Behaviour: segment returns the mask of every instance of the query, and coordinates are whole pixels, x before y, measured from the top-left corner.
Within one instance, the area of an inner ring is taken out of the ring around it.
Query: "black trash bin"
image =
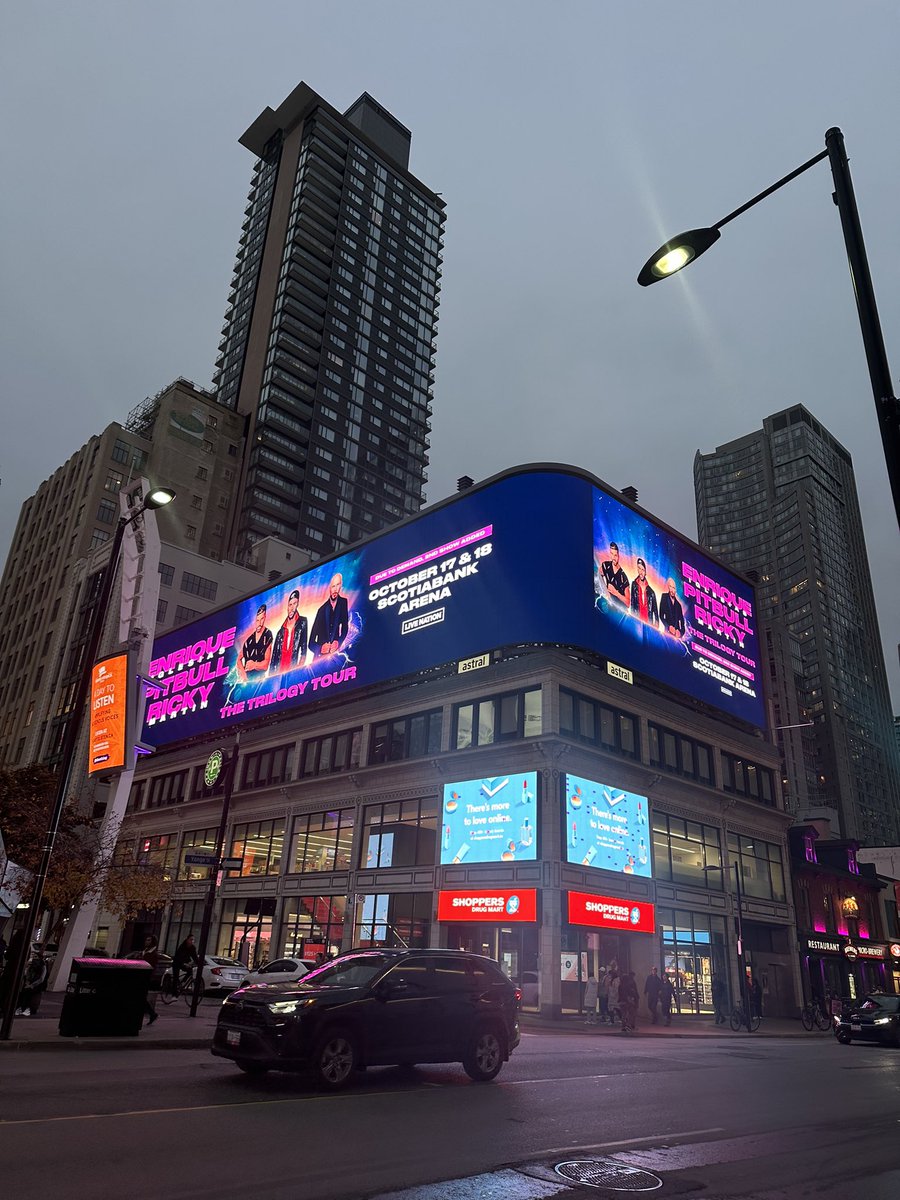
[[[82,957],[73,960],[59,1024],[60,1036],[88,1036],[92,1037],[137,1036],[141,1028],[152,970],[149,963],[139,960]]]

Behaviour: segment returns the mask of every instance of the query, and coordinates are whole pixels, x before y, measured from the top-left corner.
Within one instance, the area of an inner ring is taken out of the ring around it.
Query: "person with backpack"
[[[38,950],[33,955],[25,969],[22,986],[19,997],[16,1015],[29,1016],[37,1016],[42,994],[46,988],[48,977],[48,968],[42,952]]]

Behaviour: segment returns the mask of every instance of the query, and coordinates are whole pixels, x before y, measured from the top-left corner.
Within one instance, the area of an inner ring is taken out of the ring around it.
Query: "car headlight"
[[[279,1015],[292,1015],[297,1013],[300,1009],[313,1003],[312,999],[307,998],[267,1003],[266,1007],[274,1014]]]
[[[873,1023],[876,1025],[883,1025],[890,1024],[891,1020],[890,1016],[883,1016],[885,1017],[875,1018]]]

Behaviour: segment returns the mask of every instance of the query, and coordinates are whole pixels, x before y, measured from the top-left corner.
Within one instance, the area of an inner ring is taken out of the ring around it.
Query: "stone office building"
[[[223,853],[240,861],[222,875],[211,946],[252,966],[288,955],[303,957],[377,945],[446,946],[490,954],[523,986],[523,1007],[554,1015],[580,1011],[585,978],[609,966],[635,970],[640,983],[654,964],[674,980],[682,1013],[710,1013],[712,975],[719,971],[737,991],[734,880],[741,877],[746,965],[762,980],[769,1015],[795,1012],[799,988],[777,749],[747,715],[761,712],[749,684],[740,704],[715,703],[724,675],[695,670],[703,618],[687,600],[700,578],[725,580],[751,602],[752,587],[579,470],[542,466],[509,471],[356,548],[219,614],[216,637],[210,617],[160,641],[150,671],[164,697],[171,696],[181,651],[240,657],[261,602],[274,635],[290,590],[299,592],[305,651],[312,653],[316,607],[336,575],[349,602],[348,630],[338,652],[310,658],[287,672],[270,660],[265,686],[225,682],[206,710],[188,710],[144,730],[160,749],[138,767],[118,853],[161,865],[172,878],[172,900],[165,912],[107,935],[109,946],[127,951],[151,928],[170,953],[188,932],[198,933],[210,869],[189,859],[214,852],[225,784],[204,782],[204,765],[213,746],[229,749],[234,725],[241,735]],[[604,593],[608,530],[617,531],[622,569],[638,583],[643,562],[655,600],[632,609]],[[684,599],[685,633],[664,631],[652,618],[674,559],[694,566],[672,589]],[[571,576],[571,588],[520,590],[524,541],[552,579]],[[535,514],[524,529],[520,516],[527,497]],[[168,713],[163,698],[147,711]]]

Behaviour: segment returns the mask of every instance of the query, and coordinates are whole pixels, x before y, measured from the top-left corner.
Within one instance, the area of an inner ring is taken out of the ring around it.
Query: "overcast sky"
[[[759,427],[765,415],[803,401],[853,455],[896,712],[900,710],[900,547],[827,162],[819,165],[728,227],[719,245],[681,276],[644,291],[634,280],[648,253],[675,232],[712,223],[824,148],[824,130],[838,124],[844,131],[894,379],[900,369],[900,281],[896,267],[900,179],[897,0],[716,2],[463,0],[401,2],[162,0],[149,3],[48,0],[6,7],[0,48],[2,299],[0,358],[5,435],[0,443],[0,562],[5,557],[20,505],[85,440],[181,374],[203,387],[210,383],[253,160],[237,139],[265,106],[276,107],[302,79],[342,111],[366,89],[413,131],[412,171],[448,204],[429,501],[449,495],[462,473],[478,479],[522,462],[549,460],[581,465],[615,486],[637,485],[642,505],[695,538],[692,456]]]

